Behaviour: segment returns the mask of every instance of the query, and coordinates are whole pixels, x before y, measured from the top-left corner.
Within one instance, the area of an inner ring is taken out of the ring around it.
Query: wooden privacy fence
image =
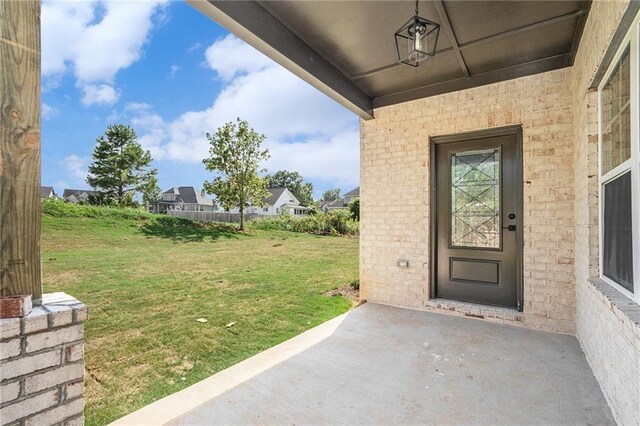
[[[203,222],[215,222],[240,223],[240,213],[214,212],[188,211],[176,211],[168,210],[166,214],[173,216]],[[254,214],[244,214],[245,221],[258,217],[260,215]]]

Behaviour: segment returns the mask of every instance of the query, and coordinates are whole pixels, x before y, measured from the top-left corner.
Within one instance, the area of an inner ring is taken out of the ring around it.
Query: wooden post
[[[35,304],[40,304],[42,297],[40,246],[41,207],[40,192],[41,161],[40,132],[40,0],[0,0],[0,242],[0,296],[31,295]]]

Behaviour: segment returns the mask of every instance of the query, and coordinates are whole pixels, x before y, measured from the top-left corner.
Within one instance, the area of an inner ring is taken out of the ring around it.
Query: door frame
[[[516,259],[517,281],[516,285],[517,299],[517,311],[522,312],[524,307],[523,294],[523,276],[524,228],[524,206],[523,189],[524,185],[523,174],[523,138],[521,124],[503,127],[446,135],[429,137],[430,151],[429,161],[430,165],[430,203],[429,207],[430,219],[430,278],[429,299],[437,299],[437,237],[437,226],[438,214],[436,193],[437,187],[437,174],[436,149],[437,145],[458,142],[502,136],[516,136],[516,164],[518,165],[516,173],[516,181],[521,183],[516,185],[516,199],[520,201],[516,203],[516,215],[520,218],[519,225],[516,230],[516,244],[518,248]]]

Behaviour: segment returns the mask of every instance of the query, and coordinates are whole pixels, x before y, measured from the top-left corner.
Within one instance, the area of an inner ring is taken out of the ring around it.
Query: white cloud
[[[267,136],[266,145],[271,153],[271,158],[266,165],[271,172],[280,169],[296,170],[308,179],[320,179],[344,186],[357,185],[359,172],[359,147],[358,120],[354,115],[323,94],[233,36],[228,36],[213,44],[207,51],[207,65],[225,80],[224,88],[209,108],[203,110],[186,112],[171,122],[166,122],[148,104],[128,104],[123,113],[140,135],[139,141],[145,148],[150,150],[155,159],[192,163],[199,163],[209,153],[205,133],[212,133],[225,122],[234,121],[238,117],[248,121],[255,130]]]
[[[57,195],[61,197],[63,194],[64,189],[69,188],[69,183],[65,180],[58,180],[54,182],[53,186],[55,190]]]
[[[119,94],[113,87],[107,84],[86,84],[82,86],[83,96],[82,101],[83,105],[87,106],[95,104],[98,105],[112,105],[118,100]]]
[[[67,173],[64,183],[69,182],[74,185],[86,185],[86,179],[88,172],[88,167],[90,160],[88,157],[82,157],[75,154],[71,154],[63,159],[62,164]]]
[[[173,64],[175,65],[171,65],[170,69],[167,75],[168,80],[169,79],[173,78],[176,74],[181,68],[180,66]]]
[[[83,54],[77,51],[77,41],[84,33],[86,29],[92,22],[96,6],[96,2],[64,2],[44,1],[41,8],[42,54],[42,76],[48,76],[66,73],[69,63],[74,63],[76,56]]]
[[[42,73],[45,78],[45,87],[55,87],[55,83],[60,77],[68,72],[73,72],[79,88],[84,89],[87,84],[102,83],[112,85],[118,71],[128,67],[138,60],[143,53],[142,48],[153,25],[163,19],[162,12],[167,0],[125,1],[84,1],[66,2],[49,0],[43,2],[41,15],[42,35]]]
[[[274,63],[268,58],[258,52],[253,48],[233,35],[229,35],[221,39],[216,41],[205,51],[206,62],[208,66],[219,74],[224,80],[229,80],[238,75],[259,71],[268,67],[273,66]]]
[[[125,106],[125,111],[129,112],[134,111],[147,111],[152,109],[151,105],[147,103],[135,102],[128,102]]]
[[[41,103],[41,115],[42,119],[47,120],[58,113],[58,111],[56,108],[45,103]]]
[[[126,102],[128,103],[124,106],[124,110],[127,112],[134,112],[149,111],[153,108],[152,106],[145,102]]]
[[[187,52],[190,53],[192,53],[198,50],[202,47],[202,44],[198,42],[187,48]]]
[[[147,103],[139,102],[128,102],[122,111],[114,111],[109,118],[109,122],[126,122],[132,126],[138,137],[138,141],[145,149],[150,150],[154,159],[159,160],[167,158],[166,153],[162,143],[168,140],[167,124],[160,115],[153,112],[153,107]]]
[[[356,186],[359,181],[359,130],[343,130],[330,136],[293,143],[285,143],[269,141],[265,144],[269,149],[271,156],[267,163],[268,171],[275,171],[284,169],[300,171],[306,179],[316,179],[330,181],[335,185],[344,188]]]

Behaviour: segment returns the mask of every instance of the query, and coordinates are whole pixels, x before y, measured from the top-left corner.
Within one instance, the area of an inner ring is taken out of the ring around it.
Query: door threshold
[[[447,299],[435,298],[437,299],[431,299],[426,302],[426,307],[438,310],[457,313],[461,315],[483,319],[488,318],[497,319],[507,321],[524,322],[523,313],[514,308],[500,307],[485,305],[471,303]]]

